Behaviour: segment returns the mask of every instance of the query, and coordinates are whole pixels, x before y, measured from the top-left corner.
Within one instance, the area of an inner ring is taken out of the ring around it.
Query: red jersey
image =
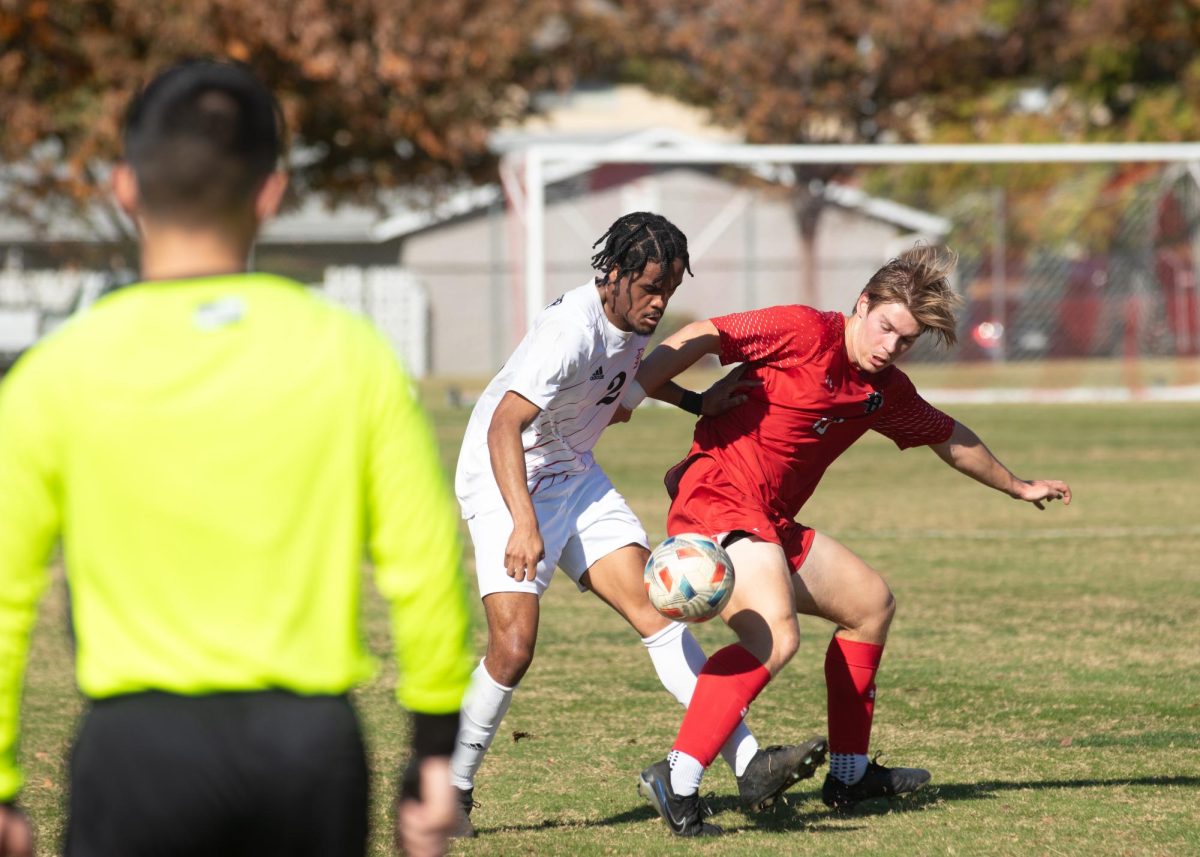
[[[697,456],[711,457],[729,483],[744,495],[747,506],[755,506],[777,525],[791,523],[817,486],[828,466],[870,428],[893,440],[900,449],[943,442],[952,434],[954,420],[922,399],[907,376],[893,365],[877,373],[862,372],[852,365],[845,347],[845,318],[838,312],[823,313],[806,306],[790,305],[711,318],[720,335],[720,363],[747,363],[745,378],[762,382],[746,390],[747,402],[722,414],[698,420],[689,457],[666,475],[672,497],[686,465]]]

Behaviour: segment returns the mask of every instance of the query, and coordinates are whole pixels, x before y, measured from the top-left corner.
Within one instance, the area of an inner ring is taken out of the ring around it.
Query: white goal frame
[[[526,328],[546,303],[545,226],[546,185],[557,169],[620,163],[770,165],[843,164],[869,165],[950,163],[965,164],[1042,163],[1184,163],[1200,185],[1200,143],[1050,144],[960,144],[782,145],[663,143],[655,144],[620,142],[608,145],[576,144],[536,144],[522,151],[524,180],[523,219],[524,241],[524,323]]]

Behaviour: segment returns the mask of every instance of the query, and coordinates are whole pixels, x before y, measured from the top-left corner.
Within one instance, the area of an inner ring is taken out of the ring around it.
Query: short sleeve
[[[830,337],[830,322],[826,315],[806,306],[787,305],[721,316],[711,319],[720,336],[720,363],[725,364],[745,362],[775,365],[781,368],[806,362],[826,347]]]
[[[588,348],[582,332],[557,323],[542,324],[534,331],[532,340],[525,351],[521,365],[515,367],[509,382],[509,388],[540,408],[545,410],[561,390],[571,387],[583,380],[578,377]]]
[[[881,411],[879,418],[871,428],[893,441],[901,450],[917,446],[941,443],[948,439],[952,433],[955,423],[953,418],[931,405],[919,395],[911,381],[904,373],[896,368],[896,378],[887,394],[889,402]]]

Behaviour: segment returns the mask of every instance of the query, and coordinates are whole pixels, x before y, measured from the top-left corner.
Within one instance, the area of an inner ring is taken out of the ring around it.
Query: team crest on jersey
[[[865,414],[872,414],[882,406],[884,398],[881,392],[875,391],[867,394],[865,401]]]
[[[828,372],[825,374],[824,385],[829,391],[833,391],[833,382],[831,377]]]
[[[812,429],[819,435],[823,436],[831,425],[844,422],[844,418],[838,417],[824,417],[813,422]]]
[[[605,376],[604,375],[603,367],[601,365],[593,372],[589,379],[591,381],[603,380]]]
[[[633,371],[635,372],[640,366],[641,360],[644,354],[645,348],[639,348],[635,356],[633,363]]]

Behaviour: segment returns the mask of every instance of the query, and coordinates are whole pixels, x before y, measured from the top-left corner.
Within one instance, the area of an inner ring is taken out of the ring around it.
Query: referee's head
[[[113,176],[117,200],[139,220],[188,229],[214,229],[234,235],[253,234],[261,222],[274,213],[286,183],[276,169],[282,155],[284,128],[280,108],[274,96],[245,66],[227,61],[206,59],[182,62],[159,74],[131,101],[123,129],[124,162]]]

